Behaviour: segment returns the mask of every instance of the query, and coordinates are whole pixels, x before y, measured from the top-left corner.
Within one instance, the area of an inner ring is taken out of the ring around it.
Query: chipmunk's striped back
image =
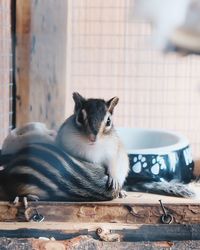
[[[102,166],[81,161],[73,158],[62,151],[55,145],[40,143],[36,143],[30,145],[23,149],[13,156],[9,163],[5,167],[0,176],[3,187],[10,200],[18,196],[24,196],[33,195],[38,196],[39,200],[58,201],[93,201],[110,200],[114,198],[112,190],[107,190],[107,185],[108,177],[105,172],[105,168]]]

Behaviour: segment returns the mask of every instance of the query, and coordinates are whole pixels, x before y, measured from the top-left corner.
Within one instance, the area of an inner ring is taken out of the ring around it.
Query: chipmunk
[[[118,98],[113,98],[107,102],[100,99],[86,99],[74,92],[73,97],[75,101],[75,105],[74,114],[65,121],[59,130],[55,141],[55,132],[47,129],[44,124],[38,123],[34,123],[28,124],[11,132],[5,140],[3,148],[4,156],[9,156],[8,159],[3,159],[3,167],[0,172],[0,199],[4,200],[8,199],[13,200],[16,196],[25,197],[32,200],[61,201],[96,201],[111,200],[117,197],[117,193],[112,190],[120,189],[128,173],[128,158],[113,127],[112,118],[113,111],[118,102]],[[193,197],[195,193],[192,188],[193,182],[190,186],[177,182],[168,182],[160,181],[158,182],[133,179],[127,187],[128,190],[167,194],[184,197]],[[106,167],[110,176],[105,174]],[[108,183],[111,187],[110,189],[106,188]],[[98,128],[95,133],[95,128]]]
[[[129,171],[129,163],[128,156],[114,128],[112,116],[115,107],[120,99],[117,96],[107,101],[100,99],[86,99],[78,93],[76,91],[73,95],[73,99],[75,103],[74,114],[65,121],[57,133],[56,141],[57,145],[63,149],[63,150],[77,159],[83,160],[95,164],[99,164],[106,167],[109,175],[108,187],[113,188],[116,192],[119,191],[119,196],[125,196],[125,193],[121,190]]]
[[[82,97],[77,93],[73,93],[73,97],[75,101],[75,113],[65,121],[59,130],[55,141],[46,142],[36,141],[29,143],[19,140],[22,137],[10,135],[10,139],[16,139],[15,144],[22,142],[23,145],[16,147],[12,146],[13,140],[9,140],[5,145],[13,147],[11,151],[8,146],[4,152],[12,153],[11,158],[0,173],[0,182],[6,197],[12,200],[17,196],[35,200],[58,201],[93,201],[110,200],[117,197],[128,173],[129,165],[128,157],[113,127],[112,116],[114,108],[118,102],[118,97],[113,98],[107,102],[100,99],[86,99]],[[19,129],[23,135],[25,135],[32,140],[31,126],[25,129]],[[108,171],[108,176],[106,173],[106,168]],[[32,130],[35,131],[34,125]],[[109,190],[106,185],[109,185]]]

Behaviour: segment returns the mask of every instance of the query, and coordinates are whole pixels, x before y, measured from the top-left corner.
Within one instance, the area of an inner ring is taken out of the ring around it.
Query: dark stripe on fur
[[[23,184],[33,185],[36,186],[42,190],[44,190],[51,196],[53,192],[53,189],[49,188],[43,181],[34,176],[29,174],[19,173],[15,173],[8,176],[6,177],[4,182],[7,181],[9,181],[10,182],[4,185],[8,185],[8,188],[9,192],[13,192],[11,194],[12,199],[19,194],[17,193],[18,189],[16,188],[17,189],[13,189],[9,187],[10,183],[12,183],[11,187],[15,182],[16,186]]]
[[[9,180],[14,176],[16,180],[15,185],[19,185],[16,182],[18,182],[29,184],[29,181],[40,189],[48,192],[49,198],[44,200],[66,200],[73,201],[108,200],[113,199],[112,192],[106,190],[106,182],[105,180],[106,176],[104,173],[104,169],[96,168],[97,172],[99,171],[100,176],[96,175],[95,170],[95,164],[93,168],[88,169],[86,164],[85,170],[82,166],[73,162],[68,155],[61,151],[56,147],[52,145],[44,144],[32,144],[18,153],[13,156],[12,161],[8,164],[3,172],[4,176],[4,180],[8,180],[9,182],[7,188],[9,190],[9,185],[13,186],[12,185]],[[58,193],[58,194],[47,185],[45,185],[45,182],[35,176],[31,175],[31,169],[43,175],[48,178],[50,182],[54,183],[61,192],[66,193],[66,197],[64,197]],[[30,173],[20,173],[20,168],[26,167],[30,169]],[[19,173],[13,172],[17,168],[19,169]],[[98,181],[103,185],[96,185]],[[51,149],[52,153],[47,151]],[[56,174],[50,171],[56,171]],[[44,165],[41,161],[45,161]],[[47,168],[45,164],[49,164]],[[84,179],[84,183],[80,181]],[[60,160],[56,157],[59,156]]]
[[[88,191],[95,193],[96,193],[95,190],[98,186],[101,190],[102,188],[103,181],[101,177],[106,177],[105,172],[105,167],[96,164],[94,169],[94,165],[90,163],[83,161],[79,160],[78,162],[82,163],[79,165],[76,164],[68,155],[58,148],[50,144],[38,143],[36,144],[31,144],[34,145],[39,145],[44,146],[44,149],[48,148],[49,149],[56,153],[61,157],[62,157],[65,162],[67,163],[67,167],[68,169],[71,168],[73,172],[76,172],[76,175],[88,182],[88,185],[95,184],[95,185],[91,187],[93,189]],[[94,176],[97,177],[98,182],[94,183]],[[99,174],[98,172],[99,169]],[[83,164],[83,168],[82,166]],[[102,175],[103,172],[103,176]]]
[[[41,148],[35,148],[35,146],[42,146],[39,144],[35,145],[33,144],[32,146],[31,155],[34,154],[34,156],[38,158],[43,160],[44,156],[47,163],[57,170],[58,169],[59,169],[59,173],[62,177],[63,178],[59,180],[62,182],[63,187],[67,185],[65,180],[67,176],[68,188],[70,187],[73,191],[73,193],[80,194],[83,190],[89,194],[93,194],[97,199],[99,196],[99,192],[96,192],[97,187],[96,183],[94,183],[94,178],[92,181],[91,174],[86,176],[88,178],[84,178],[84,176],[85,172],[89,172],[87,168],[85,168],[82,172],[81,166],[76,164],[65,154],[62,155],[65,156],[65,159],[61,156],[59,150],[55,151],[56,147],[54,147],[54,150],[52,155],[51,152],[46,151],[46,146],[42,152]],[[61,157],[63,161],[61,161],[54,156],[55,153]],[[87,186],[84,185],[83,181],[84,179],[87,184]],[[62,190],[60,186],[61,191],[65,191],[67,190]],[[52,176],[51,181],[54,177]],[[95,184],[95,185],[90,186],[92,185],[91,184]],[[64,163],[65,165],[62,164]]]
[[[55,160],[49,153],[44,152],[40,150],[40,153],[42,153],[49,157],[48,160],[47,164],[53,169],[49,169],[46,165],[43,165],[41,161],[40,165],[36,160],[41,159],[39,160],[43,160],[41,155],[37,155],[38,151],[34,147],[34,149],[28,156],[29,157],[27,160],[26,155],[23,155],[22,159],[17,160],[16,158],[15,163],[15,164],[10,166],[9,168],[6,168],[5,172],[9,173],[12,169],[18,166],[23,166],[21,167],[26,166],[30,168],[29,173],[31,176],[31,168],[41,174],[48,178],[50,182],[54,183],[58,188],[59,190],[72,196],[75,198],[79,198],[83,192],[83,189],[85,194],[91,194],[95,195],[92,190],[89,189],[83,185],[82,184],[79,179],[72,175],[68,172],[66,170],[60,162]],[[32,159],[31,158],[33,155],[38,158]],[[57,175],[55,172],[55,174],[50,170],[53,170],[57,172]],[[97,193],[96,192],[97,199],[99,194]],[[19,171],[20,173],[20,168],[18,167]],[[31,153],[35,153],[32,155]],[[69,169],[69,166],[65,166],[68,167]]]
[[[73,169],[77,174],[81,176],[81,178],[84,178],[89,181],[89,182],[93,180],[91,173],[94,174],[98,174],[97,171],[97,166],[96,164],[96,168],[92,168],[93,166],[94,165],[88,162],[84,161],[83,161],[79,159],[79,161],[84,167],[83,169],[82,166],[78,165],[63,151],[59,148],[55,147],[54,145],[42,143],[37,143],[38,145],[42,145],[46,148],[48,148],[52,150],[57,153],[64,158],[64,159],[69,165],[73,167]],[[102,186],[101,179],[99,179],[100,175],[99,178],[97,175],[98,179],[98,182],[94,185],[102,188]],[[106,172],[106,170],[104,166],[99,166],[98,169],[100,168],[100,172],[102,173],[102,167],[105,174]],[[86,171],[87,170],[89,171]]]
[[[12,159],[12,155],[0,155],[0,166],[2,166],[6,164]]]
[[[31,169],[34,170],[48,178],[50,182],[54,183],[61,191],[66,192],[67,189],[68,191],[68,193],[74,196],[78,196],[79,198],[79,195],[76,195],[75,192],[71,192],[70,187],[66,185],[68,183],[64,182],[63,182],[62,178],[58,178],[58,176],[57,176],[50,171],[49,170],[45,165],[44,167],[42,163],[40,164],[32,159],[31,158],[27,159],[26,158],[24,159],[19,159],[19,161],[16,161],[14,165],[11,165],[9,169],[6,168],[5,171],[9,175],[10,170],[11,170],[16,167],[18,167],[19,171],[19,174],[23,174],[22,175],[25,173],[20,173],[20,165],[23,170],[23,166],[27,166],[28,169],[29,167],[29,172],[27,172],[27,176],[29,175],[31,179],[32,174],[31,173]],[[11,176],[17,174],[15,173],[11,173]],[[29,157],[32,157],[30,154]],[[37,183],[38,182],[34,183],[37,184]],[[53,192],[53,190],[50,191]],[[50,193],[49,193],[50,195],[52,194]],[[39,180],[38,177],[37,179]],[[26,157],[25,155],[24,157]],[[44,181],[43,183],[45,183]],[[59,172],[60,174],[60,171]]]

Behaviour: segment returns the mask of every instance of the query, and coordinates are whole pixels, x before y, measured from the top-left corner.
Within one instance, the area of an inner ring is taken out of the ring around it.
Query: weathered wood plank
[[[196,224],[184,225],[136,225],[113,223],[80,223],[76,225],[73,223],[55,223],[55,228],[53,223],[41,223],[37,225],[34,223],[19,223],[13,224],[7,223],[3,223],[0,228],[0,234],[2,237],[15,238],[32,238],[45,237],[49,238],[53,237],[57,240],[61,240],[68,239],[82,235],[90,236],[96,239],[103,239],[107,241],[114,241],[118,240],[127,242],[150,241],[173,241],[196,240],[200,240],[200,225]],[[96,232],[101,229],[103,233],[99,236]]]
[[[31,23],[30,8],[31,2],[29,1],[17,0],[16,3],[16,53],[15,63],[16,67],[15,71],[16,87],[16,111],[17,125],[23,124],[29,120],[29,114],[30,92],[29,80],[30,66],[30,47],[31,33],[30,35]]]
[[[66,116],[65,110],[66,94],[66,67],[67,21],[67,1],[63,0],[56,1],[52,0],[45,0],[41,1],[33,0],[17,0],[17,5],[16,36],[17,40],[16,49],[16,74],[17,96],[17,127],[29,121],[38,121],[45,122],[50,127],[55,127],[60,126]]]
[[[76,222],[110,222],[133,223],[150,224],[161,223],[161,216],[164,215],[160,205],[149,205],[145,204],[137,205],[103,205],[99,204],[83,205],[73,205],[66,205],[52,206],[54,205],[43,206],[41,205],[37,206],[37,211],[45,217],[45,221],[60,221],[67,222],[71,221]],[[174,218],[174,222],[179,224],[188,223],[200,223],[200,205],[184,205],[180,206],[172,205],[165,205],[166,209]],[[27,211],[28,215],[34,214],[34,207]]]
[[[132,202],[128,203],[97,202],[99,203],[69,203],[59,202],[55,203],[41,202],[33,203],[35,202],[30,202],[26,212],[22,204],[15,206],[12,204],[4,202],[0,202],[0,222],[11,221],[11,222],[18,221],[22,221],[31,220],[32,216],[36,214],[36,210],[44,216],[44,222],[72,222],[76,223],[83,222],[107,222],[114,223],[112,222],[139,224],[152,224],[161,223],[161,217],[163,213],[159,203],[155,204],[135,203]],[[173,217],[173,223],[183,224],[188,223],[200,223],[200,203],[188,204],[184,203],[174,204],[163,203],[166,209]]]
[[[101,223],[97,222],[93,223],[87,222],[83,223],[63,222],[44,222],[44,221],[39,223],[37,222],[4,222],[0,223],[0,230],[11,231],[26,229],[26,230],[30,229],[31,230],[52,230],[66,232],[70,233],[74,233],[81,230],[85,230],[89,232],[92,232],[101,227],[105,229],[106,230],[122,230],[124,229],[135,230],[141,227],[141,225],[128,224],[122,223]]]

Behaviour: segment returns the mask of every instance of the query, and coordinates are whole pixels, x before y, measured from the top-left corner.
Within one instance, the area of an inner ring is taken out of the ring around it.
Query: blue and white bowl
[[[186,183],[190,182],[193,177],[194,162],[193,161],[191,152],[191,148],[187,139],[182,135],[178,133],[173,132],[164,130],[144,129],[128,128],[118,128],[117,131],[127,151],[129,157],[130,163],[130,168],[129,179],[135,179],[141,181],[146,180],[151,181],[156,181],[163,180],[170,181],[174,179],[178,180],[182,182]]]

